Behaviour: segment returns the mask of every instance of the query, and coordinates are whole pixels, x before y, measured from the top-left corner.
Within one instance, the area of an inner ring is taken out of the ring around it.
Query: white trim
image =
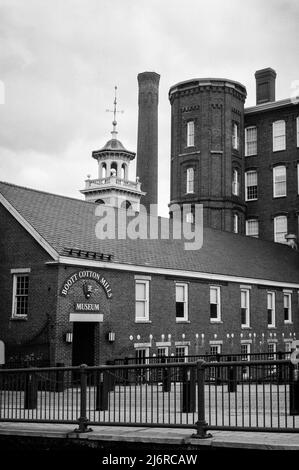
[[[48,242],[37,232],[27,220],[23,218],[23,217],[8,201],[0,192],[0,202],[9,212],[23,227],[27,231],[42,247],[54,260],[58,261],[59,255],[56,250],[54,250]]]
[[[134,343],[134,348],[137,349],[146,349],[151,348],[152,344],[150,343]]]
[[[179,347],[190,346],[190,341],[176,341],[175,343],[175,347],[177,346]]]
[[[15,269],[11,269],[10,272],[12,274],[24,274],[29,273],[31,272],[31,268],[13,268]]]
[[[156,342],[156,347],[171,347],[171,342]]]
[[[293,292],[293,290],[289,289],[283,289],[283,293],[290,294],[294,293]]]
[[[275,344],[278,343],[278,339],[272,338],[268,338],[267,341],[268,345],[270,343],[271,345],[271,343]],[[275,350],[274,352],[276,352]]]
[[[243,339],[239,342],[242,344],[252,344],[252,339]]]
[[[135,275],[134,278],[134,280],[149,280],[149,281],[151,280],[151,276],[143,275]]]
[[[176,288],[179,287],[183,287],[184,291],[184,316],[182,317],[177,317],[176,315],[176,322],[178,323],[182,322],[186,322],[189,320],[189,316],[188,293],[188,283],[184,282],[177,282],[176,280],[175,285],[175,293],[177,296],[176,292]],[[176,302],[177,304],[177,299]]]
[[[250,290],[252,287],[253,286],[242,284],[240,285],[240,289],[246,289]]]
[[[210,347],[211,346],[223,345],[223,340],[210,340],[209,343]]]
[[[147,279],[142,279],[135,276],[135,322],[138,323],[149,322],[149,282],[151,282]],[[144,286],[145,290],[145,298],[143,299],[137,299],[137,284],[140,284]],[[141,317],[137,316],[137,303],[139,302],[143,302],[144,308],[144,317]]]
[[[273,281],[264,279],[241,277],[240,276],[216,274],[212,273],[198,272],[164,268],[160,268],[117,263],[88,260],[73,259],[68,257],[60,256],[58,260],[59,263],[64,264],[77,266],[92,267],[96,268],[117,270],[124,271],[141,272],[147,271],[152,274],[158,274],[170,276],[174,276],[198,279],[206,279],[210,281],[219,281],[241,283],[246,283],[256,285],[263,285],[271,287],[281,287],[299,289],[299,283]],[[52,264],[51,261],[45,264]]]
[[[92,313],[70,313],[69,321],[72,322],[97,322],[102,323],[103,321],[103,314],[99,313],[96,314]]]

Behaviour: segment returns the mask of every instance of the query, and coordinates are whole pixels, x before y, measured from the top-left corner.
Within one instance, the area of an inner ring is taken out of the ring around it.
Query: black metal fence
[[[78,432],[84,432],[91,425],[156,426],[195,428],[197,437],[204,437],[207,429],[228,429],[294,431],[299,432],[299,383],[298,370],[287,360],[275,361],[243,361],[170,363],[90,367],[67,367],[0,370],[0,421],[18,421],[78,423]]]

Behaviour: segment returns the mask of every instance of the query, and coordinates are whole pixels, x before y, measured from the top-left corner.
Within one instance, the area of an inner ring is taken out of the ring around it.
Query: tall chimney
[[[137,156],[137,175],[140,179],[142,191],[146,192],[146,195],[142,197],[141,204],[146,207],[149,214],[150,204],[157,204],[158,200],[158,100],[160,75],[154,72],[144,72],[139,74],[137,78],[139,87],[138,106],[139,106],[138,121]]]
[[[275,87],[276,71],[271,68],[267,68],[256,71],[255,75],[256,81],[256,105],[268,102],[272,102],[275,101]]]

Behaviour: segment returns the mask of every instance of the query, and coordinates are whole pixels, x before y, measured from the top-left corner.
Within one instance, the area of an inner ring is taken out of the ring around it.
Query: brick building
[[[98,219],[94,203],[41,192],[1,182],[0,187],[1,262],[0,273],[2,300],[0,306],[0,329],[2,338],[5,342],[7,360],[13,360],[17,353],[56,363],[73,364],[83,363],[96,364],[118,357],[131,356],[141,358],[147,355],[182,354],[261,352],[289,349],[299,330],[298,282],[299,266],[299,254],[290,247],[209,228],[204,229],[203,247],[197,251],[185,250],[183,240],[99,239],[96,235]]]
[[[299,99],[287,99],[275,102],[275,85],[276,73],[272,68],[256,71],[256,106],[243,109],[247,89],[237,82],[221,79],[194,79],[179,83],[170,88],[169,95],[172,110],[171,119],[171,192],[170,201],[183,205],[187,203],[203,203],[205,213],[204,222],[208,226],[287,244],[285,236],[290,235],[290,239],[298,238],[299,190]]]

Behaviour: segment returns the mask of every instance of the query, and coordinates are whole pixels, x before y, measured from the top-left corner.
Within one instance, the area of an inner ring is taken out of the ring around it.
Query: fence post
[[[87,365],[83,363],[80,367],[80,416],[78,420],[79,427],[74,430],[74,432],[79,433],[89,432],[93,430],[87,426],[88,424],[88,420],[86,415],[87,403],[87,375],[86,371]]]
[[[228,392],[236,392],[237,390],[237,382],[236,378],[237,378],[236,370],[236,366],[230,365],[228,368]]]
[[[213,436],[209,433],[207,433],[208,424],[205,420],[205,361],[197,361],[197,391],[198,413],[198,419],[196,423],[196,433],[191,436],[194,438],[202,439],[205,438],[209,438]]]
[[[55,388],[55,392],[63,392],[64,390],[64,370],[58,370],[56,373]],[[65,367],[65,364],[63,363],[56,363],[56,367],[61,367],[61,368]]]
[[[37,407],[37,383],[36,376],[34,372],[29,372],[25,374],[24,406],[24,409],[36,409]]]
[[[162,370],[162,386],[163,392],[170,392],[171,390],[171,372],[170,368],[164,367]],[[163,362],[164,363],[166,362],[165,358],[162,359],[164,359]]]
[[[98,381],[96,388],[96,411],[103,411],[108,410],[109,404],[109,394],[110,388],[108,373],[104,370],[99,372]]]
[[[290,391],[289,389],[290,397],[290,415],[299,415],[299,370],[297,365],[290,364]]]

